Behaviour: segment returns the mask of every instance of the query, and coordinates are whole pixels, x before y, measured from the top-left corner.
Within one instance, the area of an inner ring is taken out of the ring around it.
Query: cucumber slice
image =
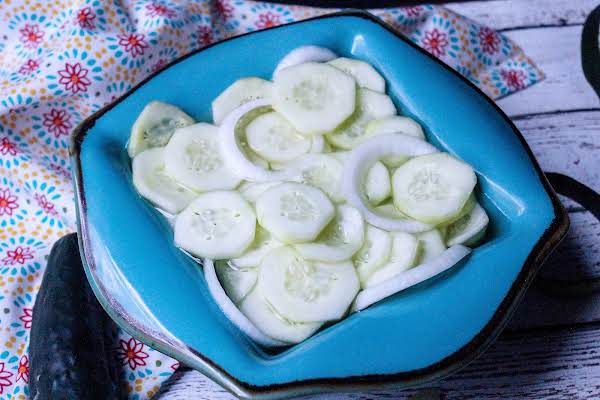
[[[174,229],[174,238],[176,245],[189,252],[194,256],[202,258],[207,257],[213,259],[227,259],[241,256],[254,239],[255,234],[256,222],[254,211],[247,201],[238,193],[234,191],[214,191],[202,194],[177,216]]]
[[[150,148],[166,146],[170,139],[176,129],[194,124],[194,120],[184,112],[175,106],[165,103],[157,101],[153,101],[146,105],[146,106],[133,124],[128,145],[128,154],[132,158],[143,151]]]
[[[387,202],[371,209],[376,213],[386,218],[404,220],[409,220],[410,218],[404,214],[399,211],[392,202]]]
[[[402,232],[392,232],[392,240],[391,253],[388,262],[373,272],[366,282],[364,287],[372,287],[388,280],[404,271],[408,270],[416,264],[419,254],[420,244],[418,239],[414,236],[408,233]]]
[[[343,193],[349,204],[357,208],[368,222],[375,226],[388,231],[403,231],[411,233],[429,230],[432,226],[419,221],[387,217],[371,209],[362,189],[362,185],[369,168],[382,157],[391,154],[413,156],[437,152],[436,148],[425,141],[404,135],[390,134],[376,136],[367,140],[352,151],[345,167],[342,181]]]
[[[238,190],[243,197],[250,203],[254,204],[260,195],[268,189],[278,185],[282,182],[244,182],[239,186]]]
[[[364,185],[366,199],[373,205],[379,204],[387,198],[391,193],[391,184],[389,172],[383,163],[378,161],[370,168],[366,175]]]
[[[432,224],[439,224],[452,219],[460,212],[474,189],[477,179],[472,167],[446,153],[436,153],[413,158],[401,166],[394,172],[392,180],[394,203],[399,210],[417,220]]]
[[[359,289],[359,283],[352,262],[330,263],[324,263],[306,260],[290,247],[286,246],[270,251],[265,257],[259,268],[258,289],[275,309],[286,318],[302,322],[315,322],[341,319],[344,315]]]
[[[221,93],[212,103],[212,108],[213,120],[216,125],[220,125],[227,115],[235,109],[248,102],[260,99],[270,99],[272,96],[272,88],[273,84],[269,81],[264,80],[256,77],[250,77],[237,80]]]
[[[385,81],[381,75],[369,64],[363,61],[341,57],[330,61],[327,63],[337,68],[354,77],[360,87],[369,89],[377,92],[384,93],[385,91]]]
[[[387,232],[371,225],[367,225],[365,240],[363,245],[359,251],[355,254],[353,261],[359,277],[362,287],[364,287],[369,277],[379,268],[387,262],[391,254],[392,242],[392,236]]]
[[[309,62],[326,62],[334,59],[338,56],[334,52],[326,48],[312,45],[311,45],[297,47],[284,56],[278,64],[273,73],[273,79],[275,79],[282,69]]]
[[[231,260],[235,266],[243,268],[257,267],[267,253],[273,249],[283,246],[283,244],[272,236],[268,231],[257,225],[257,228],[254,241],[242,256],[235,258]]]
[[[226,317],[238,328],[255,342],[266,347],[276,347],[287,346],[288,342],[283,342],[272,338],[266,335],[253,324],[236,306],[227,295],[222,287],[216,274],[214,264],[212,260],[207,258],[203,260],[203,267],[204,275],[207,285],[208,290],[218,306]]]
[[[344,201],[341,185],[341,181],[343,172],[343,164],[333,156],[328,154],[308,154],[301,157],[287,168],[288,174],[292,180],[317,187],[327,194],[329,198],[335,202],[340,202]]]
[[[233,189],[240,183],[241,179],[232,174],[225,163],[219,147],[218,138],[218,129],[214,126],[203,122],[190,126],[178,129],[172,137],[165,149],[164,156],[166,173],[189,188],[200,192],[221,189]]]
[[[471,212],[449,225],[446,234],[446,242],[449,247],[456,244],[463,244],[471,246],[477,243],[485,234],[486,229],[489,222],[489,217],[483,208],[477,202],[471,211]]]
[[[237,266],[234,262],[225,260],[219,260],[215,262],[215,269],[221,285],[230,299],[237,305],[238,305],[254,287],[258,276],[257,268],[244,268]]]
[[[159,208],[169,213],[173,214],[177,213],[188,205],[197,195],[197,194],[182,185],[166,174],[164,163],[164,148],[153,148],[142,152],[134,157],[132,164],[133,183],[137,191],[144,197]]]
[[[419,241],[421,245],[421,251],[419,259],[419,263],[427,262],[437,257],[446,250],[446,246],[444,242],[444,238],[441,232],[437,228],[427,232],[416,234],[416,236]]]
[[[320,134],[331,131],[347,119],[354,111],[356,103],[356,84],[352,77],[329,65],[310,62],[283,69],[275,78],[273,92],[273,108],[284,116],[300,132],[306,134]]]
[[[286,175],[281,171],[270,171],[267,166],[256,163],[251,159],[252,149],[246,148],[249,147],[245,141],[245,128],[254,118],[271,110],[270,100],[263,99],[246,103],[233,111],[227,115],[219,129],[219,135],[220,147],[226,164],[235,175],[243,179],[254,182],[265,182],[286,180]]]
[[[296,243],[313,241],[334,216],[335,210],[330,200],[321,190],[308,185],[297,183],[283,183],[267,190],[256,200],[256,211],[260,225],[266,229],[278,239],[286,243]]]
[[[311,146],[309,152],[312,153],[320,153],[327,152],[331,150],[326,148],[326,142],[322,135],[313,135],[311,138]]]
[[[266,335],[275,339],[291,344],[299,343],[309,337],[324,324],[321,322],[312,322],[304,323],[292,321],[282,316],[261,294],[259,290],[253,290],[244,300],[240,306],[240,311],[256,326]]]
[[[470,248],[460,245],[456,245],[451,247],[438,257],[401,273],[394,277],[378,285],[366,289],[360,292],[356,298],[351,311],[360,311],[379,301],[392,295],[431,278],[441,273],[455,265],[471,252]]]
[[[302,135],[286,120],[279,114],[275,112],[268,112],[257,117],[248,124],[246,128],[246,136],[249,147],[258,155],[268,161],[281,162],[287,162],[292,160],[309,151],[312,145],[311,139]]]
[[[330,143],[339,148],[348,150],[355,147],[366,139],[365,130],[366,124],[374,119],[391,116],[396,114],[396,109],[392,101],[387,95],[367,89],[359,89],[358,94],[358,101],[357,108],[353,116],[345,123],[334,131],[327,133],[326,138]]]
[[[410,118],[402,116],[392,116],[389,117],[373,120],[368,123],[365,129],[365,136],[370,137],[378,135],[392,133],[403,134],[425,140],[425,136],[421,127],[417,122]],[[401,155],[389,155],[382,158],[382,162],[387,166],[391,168],[395,168],[401,165],[409,159],[409,157]]]
[[[364,222],[358,210],[350,206],[345,205],[337,206],[336,216],[332,222],[325,228],[317,238],[315,242],[308,243],[296,244],[294,247],[299,254],[306,259],[328,262],[336,262],[348,260],[360,249],[364,241]]]

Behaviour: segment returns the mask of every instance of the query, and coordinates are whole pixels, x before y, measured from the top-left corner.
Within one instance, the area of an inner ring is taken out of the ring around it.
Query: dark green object
[[[38,400],[64,400],[119,399],[123,397],[119,379],[120,367],[113,353],[113,339],[116,328],[96,299],[87,281],[81,262],[76,234],[70,234],[57,241],[51,251],[41,287],[34,306],[30,345],[30,384],[31,398]]]

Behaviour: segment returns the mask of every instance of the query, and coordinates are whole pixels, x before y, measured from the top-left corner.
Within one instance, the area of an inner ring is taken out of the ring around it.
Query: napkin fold
[[[33,305],[51,246],[60,237],[76,229],[70,167],[68,156],[69,138],[75,126],[91,113],[114,100],[150,74],[173,60],[194,50],[229,37],[336,11],[329,9],[237,0],[180,1],[176,0],[59,0],[50,2],[43,0],[2,0],[0,4],[0,311],[0,398],[24,398],[28,396],[29,368],[28,347]],[[369,10],[469,79],[491,97],[496,98],[521,90],[544,78],[543,74],[515,43],[493,30],[438,6],[420,5],[416,6]],[[156,393],[161,383],[178,367],[178,363],[122,332],[113,353],[125,369],[123,376],[131,399],[149,398]]]

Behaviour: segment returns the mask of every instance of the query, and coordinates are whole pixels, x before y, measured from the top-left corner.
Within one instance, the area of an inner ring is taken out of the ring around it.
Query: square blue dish
[[[333,14],[237,37],[201,50],[176,61],[82,123],[76,131],[71,152],[76,181],[80,245],[87,275],[97,296],[112,318],[133,336],[205,374],[241,398],[277,398],[323,392],[361,390],[386,386],[407,387],[438,379],[466,365],[485,349],[502,329],[544,259],[566,234],[569,220],[521,135],[507,117],[471,83],[366,12],[348,12]],[[153,99],[178,105],[199,121],[211,121],[210,102],[234,80],[248,75],[269,78],[278,60],[290,50],[305,43],[328,47],[341,55],[363,59],[374,65],[387,80],[388,92],[401,112],[414,118],[425,127],[429,141],[475,166],[479,181],[479,198],[492,218],[487,240],[464,262],[442,276],[398,294],[325,329],[300,344],[276,353],[269,353],[252,343],[224,317],[208,293],[200,267],[174,247],[168,223],[132,188],[130,166],[125,148],[131,125],[144,106]]]

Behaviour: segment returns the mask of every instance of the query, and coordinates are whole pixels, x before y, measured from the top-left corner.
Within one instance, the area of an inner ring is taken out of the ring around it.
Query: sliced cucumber
[[[202,194],[177,216],[174,229],[174,238],[176,245],[189,252],[194,256],[202,258],[207,257],[213,259],[227,259],[241,256],[254,239],[255,234],[256,222],[254,211],[247,201],[238,193],[234,191],[214,191]]]
[[[381,75],[369,64],[363,61],[342,57],[329,61],[329,64],[337,68],[354,77],[360,87],[366,88],[378,92],[385,93],[385,81]]]
[[[299,343],[309,337],[322,326],[323,322],[310,322],[306,323],[294,322],[282,316],[261,294],[259,290],[252,290],[240,305],[240,311],[261,331],[266,335],[275,339],[291,344]]]
[[[272,236],[268,231],[258,225],[257,228],[254,241],[245,252],[242,256],[235,258],[231,260],[235,266],[244,268],[257,267],[260,263],[265,255],[270,251],[275,248],[283,246],[283,244]]]
[[[365,289],[359,293],[354,302],[352,309],[354,311],[360,311],[375,303],[396,293],[418,284],[435,276],[441,273],[455,265],[470,253],[471,250],[467,247],[460,245],[456,245],[451,247],[438,257],[401,273],[378,285]]]
[[[144,197],[155,205],[168,213],[175,214],[187,206],[197,195],[197,194],[179,183],[166,174],[164,163],[164,148],[155,148],[146,150],[135,156],[132,163],[133,183],[137,191]]]
[[[388,262],[373,272],[366,282],[364,287],[371,287],[386,281],[404,271],[408,270],[416,264],[419,254],[420,245],[418,239],[414,236],[408,233],[402,232],[392,232],[392,247],[390,256]]]
[[[157,101],[153,101],[146,105],[146,106],[133,124],[128,145],[128,154],[132,158],[143,151],[150,148],[166,146],[170,139],[176,129],[194,124],[194,120],[188,115],[180,109],[172,105]]]
[[[260,99],[270,99],[272,95],[272,88],[273,84],[269,81],[264,80],[256,77],[250,77],[237,80],[221,93],[212,103],[212,108],[213,120],[215,124],[220,125],[227,115],[235,109],[248,102]]]
[[[251,156],[254,150],[247,148],[249,147],[245,140],[245,136],[246,126],[256,117],[272,110],[270,104],[270,100],[263,99],[249,102],[239,107],[227,115],[219,129],[219,135],[220,147],[225,161],[233,174],[243,179],[254,182],[264,182],[285,180],[286,178],[282,171],[273,171],[268,169],[268,165],[261,165],[253,160]]]
[[[343,193],[349,204],[359,209],[367,221],[371,224],[387,231],[405,231],[410,233],[430,230],[431,226],[422,222],[404,219],[390,218],[372,210],[362,190],[362,185],[369,168],[382,157],[391,154],[412,156],[437,152],[435,147],[422,140],[404,135],[386,134],[376,136],[367,140],[352,151],[346,163],[342,181]]]
[[[172,137],[165,149],[164,156],[166,173],[189,188],[200,192],[221,189],[233,189],[240,183],[241,179],[231,173],[228,167],[225,163],[219,147],[218,138],[218,129],[214,126],[204,122],[178,129]]]
[[[203,260],[203,267],[204,275],[207,285],[208,290],[218,306],[226,317],[241,331],[258,344],[268,347],[279,347],[288,345],[288,343],[274,339],[266,335],[253,324],[236,306],[227,295],[222,287],[216,274],[214,264],[211,259],[207,258]]]
[[[329,49],[322,47],[311,45],[306,45],[294,49],[284,56],[278,64],[273,73],[274,80],[282,69],[309,62],[326,62],[334,59],[338,56],[334,52]]]
[[[312,153],[321,153],[330,151],[330,147],[329,149],[325,148],[327,143],[322,135],[313,135],[311,138],[311,146],[309,152]]]
[[[260,195],[256,202],[256,211],[260,225],[266,229],[278,239],[286,243],[298,243],[311,241],[315,239],[323,229],[333,218],[335,213],[334,207],[329,199],[321,190],[308,185],[297,183],[283,183],[267,190]]]
[[[375,227],[371,225],[367,225],[366,233],[364,243],[360,250],[356,253],[353,260],[363,289],[369,277],[379,268],[387,262],[391,254],[392,242],[392,237],[390,233]]]
[[[244,268],[237,266],[234,262],[225,260],[219,260],[215,262],[215,269],[221,285],[230,299],[237,305],[238,305],[254,287],[258,276],[257,268]]]
[[[396,114],[396,109],[392,101],[387,95],[367,89],[359,89],[357,109],[351,118],[336,130],[326,134],[326,138],[330,143],[339,148],[348,150],[355,147],[366,139],[365,130],[366,124],[374,119],[391,116]]]
[[[394,172],[392,179],[394,204],[404,213],[415,219],[426,223],[437,224],[450,220],[460,212],[470,196],[477,181],[474,171],[469,165],[445,153],[436,153],[413,158],[402,165]]]
[[[421,127],[417,122],[410,118],[402,116],[392,116],[389,117],[373,120],[368,123],[365,129],[365,135],[368,137],[384,134],[392,133],[403,134],[425,140],[425,136]],[[389,155],[382,158],[382,162],[387,166],[391,168],[395,168],[407,161],[409,157],[401,155]]]
[[[254,204],[260,195],[268,189],[280,184],[281,182],[274,181],[276,182],[243,182],[238,188],[238,190],[243,197],[250,203]]]
[[[427,262],[437,257],[446,250],[446,246],[444,242],[444,238],[441,232],[437,228],[430,231],[417,234],[416,236],[419,241],[421,245],[421,251],[420,256],[418,262],[421,263]]]
[[[302,135],[286,120],[278,112],[268,112],[257,117],[248,124],[246,128],[246,135],[248,144],[251,149],[261,157],[268,161],[281,162],[288,162],[311,150],[312,143],[310,138]]]
[[[259,268],[258,288],[270,304],[282,315],[287,318],[302,322],[315,322],[341,319],[344,315],[359,289],[359,283],[352,262],[330,263],[324,263],[306,260],[290,247],[286,246],[270,251],[265,257]]]
[[[477,202],[471,211],[471,212],[449,225],[446,234],[446,242],[449,247],[456,244],[462,244],[470,246],[476,244],[484,235],[489,221],[489,217],[483,208]]]
[[[306,134],[320,134],[331,131],[347,119],[355,110],[355,82],[352,77],[329,65],[310,62],[283,69],[275,78],[273,94],[273,108],[284,116],[300,132]]]
[[[383,163],[378,161],[370,168],[366,175],[364,185],[366,198],[370,204],[375,205],[379,204],[387,198],[388,198],[391,193],[391,184],[389,172]]]
[[[288,174],[292,180],[311,185],[317,187],[327,194],[329,198],[335,202],[340,202],[344,200],[341,185],[341,180],[343,172],[343,164],[333,156],[328,154],[307,154],[290,164],[288,168]]]
[[[364,222],[358,210],[350,206],[344,205],[337,206],[336,216],[332,222],[325,228],[317,238],[315,242],[298,244],[294,246],[297,252],[303,257],[309,260],[314,260],[328,262],[336,262],[348,260],[360,249],[364,241]]]
[[[386,218],[404,220],[409,220],[410,218],[404,214],[399,211],[392,202],[387,202],[376,207],[373,207],[372,211]]]

